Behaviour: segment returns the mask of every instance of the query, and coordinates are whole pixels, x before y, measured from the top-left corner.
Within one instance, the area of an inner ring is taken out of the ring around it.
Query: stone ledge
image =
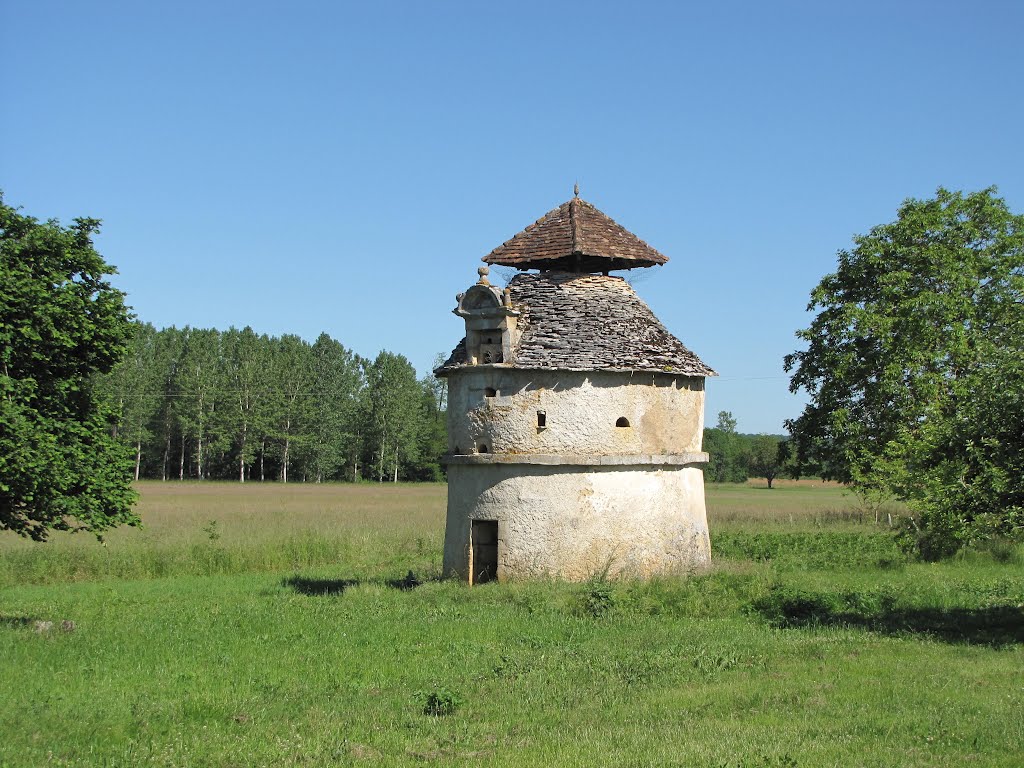
[[[709,455],[704,452],[691,452],[680,454],[627,454],[605,455],[579,454],[507,454],[497,453],[469,454],[446,454],[441,458],[442,463],[449,465],[494,464],[593,466],[674,466],[679,467],[708,463]]]

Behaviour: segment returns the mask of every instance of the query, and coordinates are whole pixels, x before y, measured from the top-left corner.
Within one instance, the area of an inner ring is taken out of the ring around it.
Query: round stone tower
[[[686,571],[711,559],[701,469],[708,455],[701,452],[705,377],[717,375],[665,329],[628,283],[608,272],[665,263],[668,259],[585,201],[574,197],[483,258],[485,262],[523,269],[503,291],[489,283],[487,266],[480,269],[480,280],[459,297],[455,313],[465,321],[466,336],[436,374],[448,377],[448,507],[444,556],[444,573],[475,582],[550,575],[576,581],[599,575],[638,577]]]

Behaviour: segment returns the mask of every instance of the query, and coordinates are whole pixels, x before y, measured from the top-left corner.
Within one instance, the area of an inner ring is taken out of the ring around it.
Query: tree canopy
[[[92,236],[100,228],[97,219],[79,218],[68,228],[53,220],[42,223],[6,205],[0,195],[0,362],[0,527],[43,541],[51,529],[98,531],[124,523],[135,524],[130,458],[123,445],[110,435],[106,414],[93,388],[93,375],[110,371],[123,354],[132,329],[123,294],[104,279],[115,270],[93,249]]]
[[[985,535],[1018,535],[1024,522],[1024,477],[1019,468],[1024,441],[1024,371],[1020,362],[1024,349],[1024,217],[1012,214],[993,188],[969,194],[939,189],[934,199],[904,201],[895,220],[854,238],[854,249],[839,251],[837,272],[825,276],[812,293],[808,310],[817,313],[809,328],[797,332],[808,347],[785,357],[786,370],[792,372],[791,391],[806,390],[811,400],[801,415],[788,423],[801,467],[850,483],[864,493],[889,494],[908,501],[915,512],[913,535],[923,554],[939,557]]]

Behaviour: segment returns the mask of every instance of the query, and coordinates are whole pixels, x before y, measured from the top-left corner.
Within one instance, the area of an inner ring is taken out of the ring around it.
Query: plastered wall
[[[704,394],[702,378],[650,373],[531,371],[489,366],[476,366],[450,372],[448,409],[449,451],[453,453],[634,454],[678,454],[700,451],[703,431]],[[545,427],[538,427],[538,412],[544,412]],[[628,420],[629,427],[615,427],[618,419]]]
[[[704,501],[703,473],[699,467],[621,467],[514,465],[449,465],[449,500],[444,558],[445,573],[465,579],[469,576],[470,527],[473,519],[498,520],[499,580],[553,575],[572,580],[583,580],[599,574],[624,577],[648,577],[656,574],[685,572],[710,561],[710,547]]]

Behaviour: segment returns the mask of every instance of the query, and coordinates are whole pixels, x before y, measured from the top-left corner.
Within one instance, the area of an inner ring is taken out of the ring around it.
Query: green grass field
[[[715,565],[706,573],[642,583],[509,583],[473,588],[439,580],[445,486],[141,484],[143,528],[113,532],[104,546],[84,536],[57,536],[45,546],[0,535],[0,765],[201,766],[435,765],[568,766],[1019,766],[1024,764],[1024,563],[1020,549],[1004,548],[939,564],[910,563],[881,528],[836,486],[802,481],[767,490],[754,485],[708,487],[708,505]]]

